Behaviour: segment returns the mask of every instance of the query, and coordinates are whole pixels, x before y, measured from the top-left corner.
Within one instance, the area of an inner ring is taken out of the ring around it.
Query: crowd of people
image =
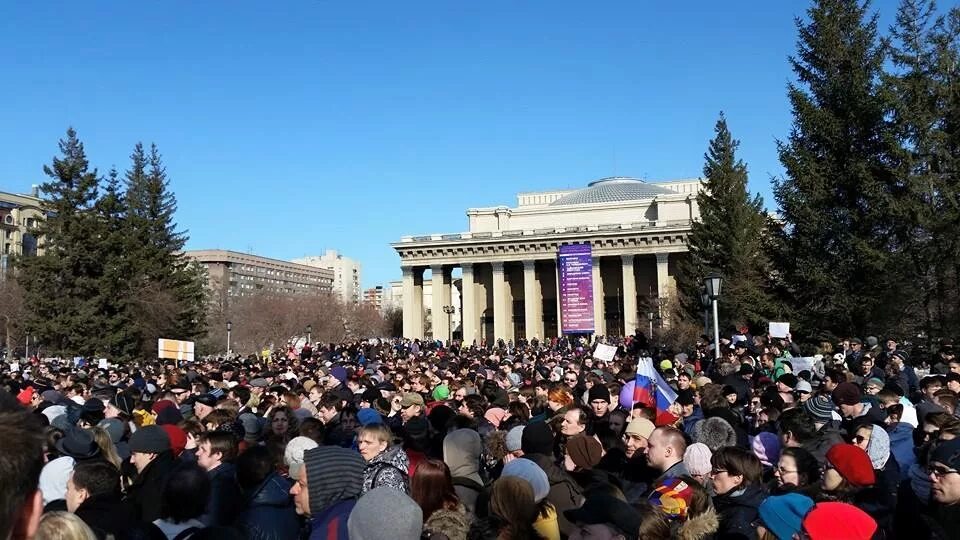
[[[487,345],[379,339],[180,362],[164,359],[121,365],[34,358],[0,364],[0,539],[189,539],[219,538],[340,540],[595,539],[835,539],[960,538],[960,365],[950,341],[941,340],[935,353],[912,356],[894,339],[820,343],[812,363],[789,338],[770,338],[734,328],[715,351],[705,338],[686,351],[651,350],[642,334],[618,340],[612,360],[596,357],[597,343],[581,338],[503,342]],[[659,389],[639,392],[637,370],[648,361],[658,373]]]

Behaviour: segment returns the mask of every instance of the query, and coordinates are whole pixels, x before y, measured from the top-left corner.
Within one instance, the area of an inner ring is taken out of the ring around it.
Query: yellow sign
[[[194,342],[160,338],[158,341],[158,357],[161,359],[173,359],[179,361],[194,361]]]

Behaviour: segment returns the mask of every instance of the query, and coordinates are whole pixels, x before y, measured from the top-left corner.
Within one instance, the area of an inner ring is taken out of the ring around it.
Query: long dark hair
[[[459,500],[453,485],[450,469],[443,461],[435,459],[426,459],[419,464],[414,475],[411,480],[411,497],[422,509],[424,521],[428,520],[435,511],[443,509],[451,510],[456,509],[459,504]]]

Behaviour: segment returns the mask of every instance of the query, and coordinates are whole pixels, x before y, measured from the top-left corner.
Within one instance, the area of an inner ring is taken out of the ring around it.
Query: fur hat
[[[692,437],[693,441],[705,444],[712,452],[716,452],[719,448],[737,445],[737,436],[735,430],[724,418],[712,417],[699,421],[693,428]]]
[[[470,527],[470,518],[464,509],[459,508],[456,510],[450,510],[442,509],[436,510],[424,524],[424,530],[434,535],[443,535],[449,540],[466,540]]]

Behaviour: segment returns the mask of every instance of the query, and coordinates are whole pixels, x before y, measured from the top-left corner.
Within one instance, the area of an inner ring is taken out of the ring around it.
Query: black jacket
[[[766,496],[761,486],[752,485],[741,492],[736,491],[722,495],[715,496],[713,500],[720,519],[720,525],[716,535],[716,540],[753,540],[757,538],[756,530],[751,524],[758,518],[758,507]]]
[[[534,462],[543,469],[547,476],[550,485],[550,489],[547,499],[556,508],[559,528],[562,536],[567,537],[573,532],[574,525],[568,521],[564,515],[564,511],[578,508],[582,505],[584,498],[580,487],[573,478],[554,463],[551,456],[540,454],[528,454],[524,457]]]
[[[296,538],[300,528],[300,521],[296,513],[292,498],[289,492],[291,485],[290,481],[281,477],[275,473],[271,473],[263,483],[250,493],[244,509],[238,518],[236,524],[240,530],[246,531],[249,540],[282,540],[290,538]]]
[[[93,496],[87,499],[76,509],[75,514],[86,523],[100,540],[106,539],[108,535],[112,535],[117,540],[124,540],[142,537],[142,524],[137,519],[129,505],[124,504],[117,494]]]
[[[243,503],[236,477],[236,469],[232,463],[224,463],[207,473],[211,483],[211,490],[206,512],[199,519],[207,526],[228,526],[232,524],[241,510]]]
[[[160,518],[163,487],[170,472],[177,466],[178,462],[169,450],[159,454],[154,461],[147,465],[144,469],[134,480],[127,492],[126,502],[131,505],[134,515],[140,520],[146,522],[152,522]]]

